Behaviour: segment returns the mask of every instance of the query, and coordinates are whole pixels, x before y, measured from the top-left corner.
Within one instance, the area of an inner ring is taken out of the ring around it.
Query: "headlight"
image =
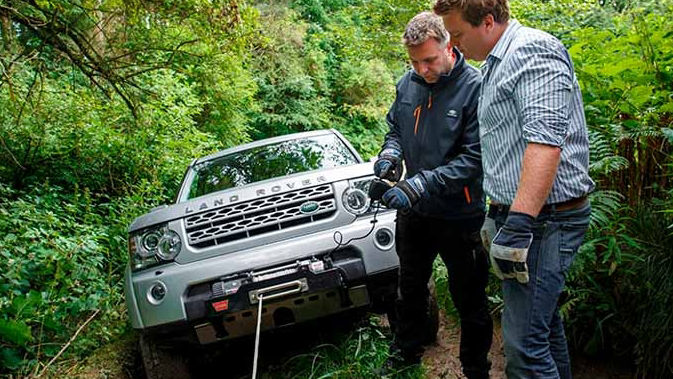
[[[142,248],[139,252],[140,256],[145,258],[155,254],[160,241],[162,237],[161,230],[154,230],[142,236],[141,240],[142,244]]]
[[[374,212],[377,207],[384,209],[386,208],[377,202],[373,204],[368,194],[370,185],[374,177],[368,177],[366,178],[353,180],[349,181],[349,187],[344,192],[342,196],[342,202],[346,210],[351,213],[358,216]]]
[[[342,197],[343,204],[347,211],[356,215],[361,215],[365,213],[369,210],[370,203],[370,199],[367,193],[360,189],[351,187],[345,190]]]
[[[161,237],[158,243],[157,254],[161,259],[165,261],[172,260],[179,254],[181,247],[181,242],[180,238],[178,234],[170,230]]]
[[[137,233],[132,233],[129,237],[129,253],[133,270],[138,270],[143,269],[168,261],[174,260],[181,250],[182,244],[180,236],[165,225],[162,225],[157,227],[146,229]]]

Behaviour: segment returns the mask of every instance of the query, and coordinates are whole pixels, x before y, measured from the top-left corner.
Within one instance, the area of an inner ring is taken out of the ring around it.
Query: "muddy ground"
[[[53,377],[106,378],[124,379],[133,378],[144,378],[142,364],[137,346],[137,337],[130,333],[114,343],[100,349],[84,362],[61,362],[59,371]],[[428,377],[447,379],[464,378],[461,373],[458,357],[460,332],[455,321],[442,314],[439,336],[436,343],[427,349],[422,360]],[[249,344],[244,344],[236,351],[229,351],[225,356],[215,355],[199,361],[197,369],[199,376],[226,378],[249,378],[249,368],[252,364],[250,354],[244,353],[252,351],[254,347],[251,340]],[[298,338],[290,338],[286,335],[281,334],[266,339],[262,347],[260,367],[279,365],[291,357],[307,351],[306,346],[313,346],[306,338],[313,339],[318,336],[305,336]],[[594,361],[581,356],[574,355],[572,360],[575,379],[593,379],[597,378],[616,379],[632,378],[633,374],[630,368],[602,361]],[[501,332],[497,322],[492,346],[489,356],[492,363],[491,377],[495,379],[504,378],[504,359]]]
[[[460,363],[458,359],[460,331],[455,321],[442,315],[440,319],[440,329],[437,343],[429,348],[424,355],[424,363],[428,377],[433,379],[438,378],[445,379],[464,378],[460,370]],[[631,368],[609,362],[592,360],[574,353],[572,358],[573,368],[573,375],[575,379],[625,379],[634,377]],[[496,379],[505,378],[505,360],[500,325],[496,321],[492,346],[488,357],[492,361],[491,378]]]

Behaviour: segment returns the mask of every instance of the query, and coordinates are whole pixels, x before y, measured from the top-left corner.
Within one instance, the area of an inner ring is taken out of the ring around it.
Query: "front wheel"
[[[171,348],[159,345],[154,337],[147,335],[141,335],[139,341],[139,345],[145,373],[147,379],[187,378],[192,378],[185,353]]]

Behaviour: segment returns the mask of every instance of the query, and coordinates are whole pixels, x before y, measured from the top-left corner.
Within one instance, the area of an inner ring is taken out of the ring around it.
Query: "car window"
[[[342,141],[334,135],[326,135],[307,138],[291,140],[249,149],[197,164],[193,169],[195,171],[187,199],[191,199],[211,193],[269,179],[318,169],[339,167],[358,163],[357,159]]]

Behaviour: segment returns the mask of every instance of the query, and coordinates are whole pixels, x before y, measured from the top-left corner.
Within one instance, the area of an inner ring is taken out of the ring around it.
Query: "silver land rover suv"
[[[346,139],[334,129],[289,135],[257,141],[194,160],[188,168],[175,203],[158,208],[137,218],[129,228],[130,261],[125,273],[125,297],[132,326],[141,332],[140,347],[148,378],[165,369],[177,376],[179,357],[169,355],[170,347],[192,343],[203,345],[255,334],[259,301],[262,299],[261,330],[270,330],[362,307],[381,307],[394,299],[397,279],[398,260],[394,247],[395,213],[370,200],[368,190],[373,178],[372,163],[366,163]]]

